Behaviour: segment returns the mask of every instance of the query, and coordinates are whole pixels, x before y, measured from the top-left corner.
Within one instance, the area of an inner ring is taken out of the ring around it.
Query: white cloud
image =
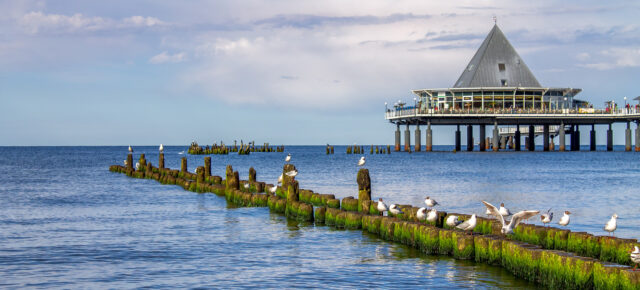
[[[154,17],[133,16],[119,20],[115,20],[110,18],[96,17],[91,17],[78,13],[69,16],[60,14],[47,14],[40,12],[33,12],[33,11],[23,15],[19,20],[19,24],[29,33],[33,34],[46,32],[57,33],[66,33],[91,32],[142,27],[150,27],[162,25],[166,25],[166,23]]]
[[[144,26],[149,27],[160,25],[164,25],[167,24],[157,18],[151,17],[137,16],[133,16],[124,19],[122,23],[127,24],[136,27],[140,27]]]
[[[186,55],[187,54],[183,52],[177,53],[172,55],[166,51],[163,52],[152,57],[149,61],[150,63],[154,64],[173,63],[177,63],[185,61],[187,59]]]
[[[582,67],[593,68],[599,70],[607,70],[619,68],[634,67],[640,67],[640,48],[632,47],[633,48],[625,47],[618,47],[605,50],[601,52],[598,58],[605,61],[595,63],[591,63],[583,64]]]

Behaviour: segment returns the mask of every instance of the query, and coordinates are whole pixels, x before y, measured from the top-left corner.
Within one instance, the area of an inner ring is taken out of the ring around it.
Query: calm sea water
[[[347,231],[289,221],[265,208],[229,208],[223,197],[187,192],[176,186],[165,186],[151,180],[139,180],[108,172],[109,164],[122,164],[127,148],[123,147],[0,147],[0,271],[2,288],[36,288],[243,287],[288,288],[312,287],[326,288],[472,287],[476,288],[511,287],[525,288],[534,286],[513,276],[501,268],[436,256],[428,256],[409,248],[380,240],[361,231]],[[428,154],[365,155],[372,180],[373,198],[382,197],[390,202],[419,205],[427,194],[441,203],[441,210],[484,214],[480,200],[506,204],[512,210],[553,208],[556,223],[564,209],[573,212],[570,230],[604,234],[602,227],[612,213],[620,215],[617,236],[636,238],[640,236],[637,181],[640,174],[640,154],[622,152],[470,153],[435,152]],[[324,146],[288,146],[285,153],[254,153],[248,156],[213,156],[213,174],[223,175],[225,165],[230,164],[246,179],[250,165],[257,170],[259,180],[274,183],[281,170],[286,153],[292,153],[301,187],[342,197],[357,194],[356,176],[358,155],[344,155],[345,147],[336,147],[336,155],[324,155]],[[166,166],[177,168],[184,147],[166,147]],[[139,153],[145,153],[149,161],[157,165],[157,147],[134,147],[136,160]],[[203,156],[187,156],[190,170],[203,163]],[[451,147],[443,146],[436,149],[450,152]]]

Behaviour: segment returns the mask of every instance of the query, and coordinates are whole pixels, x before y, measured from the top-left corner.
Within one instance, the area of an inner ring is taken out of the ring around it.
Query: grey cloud
[[[410,13],[406,14],[393,14],[386,16],[374,16],[370,15],[362,16],[327,16],[303,14],[279,15],[269,18],[256,21],[254,24],[259,25],[265,25],[273,27],[286,27],[309,28],[325,25],[370,25],[391,23],[417,19],[428,19],[433,16],[427,15],[417,15]]]

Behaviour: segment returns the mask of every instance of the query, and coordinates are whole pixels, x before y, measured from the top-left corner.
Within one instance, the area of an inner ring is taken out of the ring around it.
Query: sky
[[[384,120],[384,103],[413,99],[412,89],[451,87],[494,24],[493,18],[543,86],[583,88],[579,97],[601,107],[607,99],[621,103],[640,95],[637,85],[640,69],[640,1],[346,1],[342,0],[310,1],[156,1],[59,1],[3,0],[0,5],[0,146],[27,145],[149,145],[160,144],[185,145],[196,139],[200,144],[238,140],[298,145],[323,144],[393,144],[395,126]],[[436,127],[434,131],[434,144],[452,144],[454,139],[452,127]],[[623,124],[615,127],[615,143],[624,144]],[[605,127],[598,129],[598,143],[605,144]],[[581,133],[584,145],[589,135]]]

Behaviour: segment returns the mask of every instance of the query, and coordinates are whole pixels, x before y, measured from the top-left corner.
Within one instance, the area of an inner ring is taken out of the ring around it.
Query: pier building
[[[524,130],[526,134],[524,147],[531,151],[535,150],[535,140],[537,135],[542,135],[544,152],[555,148],[553,140],[557,137],[560,151],[570,150],[575,151],[580,150],[580,126],[591,126],[590,137],[590,150],[595,151],[596,143],[595,124],[608,125],[607,136],[607,150],[613,150],[613,137],[612,124],[618,122],[626,122],[625,139],[625,150],[631,151],[631,122],[636,123],[635,137],[636,151],[640,151],[640,108],[628,106],[619,107],[613,102],[607,102],[605,108],[597,109],[589,102],[575,98],[582,90],[578,88],[568,87],[546,87],[542,86],[500,29],[496,23],[491,30],[457,80],[451,88],[419,89],[411,90],[415,96],[413,105],[398,101],[390,108],[386,104],[385,119],[396,125],[395,140],[395,151],[401,151],[401,137],[400,126],[405,125],[404,151],[412,151],[411,145],[410,126],[415,126],[415,142],[414,151],[420,151],[422,147],[420,126],[426,126],[426,151],[432,151],[432,125],[455,125],[455,151],[461,151],[460,126],[467,125],[467,151],[474,151],[473,126],[477,125],[480,129],[478,150],[483,151],[490,149],[494,151],[509,148],[520,152],[522,146],[521,137]],[[493,125],[492,137],[486,138],[486,125]],[[566,135],[569,135],[571,148],[566,148]]]

